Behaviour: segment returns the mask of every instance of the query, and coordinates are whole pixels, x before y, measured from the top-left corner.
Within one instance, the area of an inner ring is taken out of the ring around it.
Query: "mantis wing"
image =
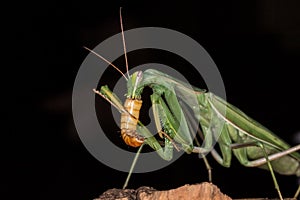
[[[254,140],[261,142],[267,145],[280,151],[289,149],[290,147],[286,142],[281,139],[268,129],[253,119],[248,116],[238,108],[230,104],[224,100],[217,96],[213,94],[192,86],[168,75],[153,69],[147,69],[144,73],[143,87],[158,84],[167,88],[173,87],[176,91],[179,98],[184,99],[185,103],[194,111],[196,119],[201,123],[205,121],[207,124],[211,119],[205,115],[213,112],[217,113],[221,120],[224,120],[225,122]],[[296,152],[289,154],[294,158],[300,161],[300,154]],[[200,109],[201,116],[198,115],[197,109]],[[195,101],[195,94],[197,97],[197,101]]]

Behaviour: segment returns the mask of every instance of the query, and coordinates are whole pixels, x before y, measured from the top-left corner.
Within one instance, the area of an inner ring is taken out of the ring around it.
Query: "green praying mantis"
[[[233,154],[241,164],[247,167],[257,167],[266,169],[270,171],[276,189],[280,198],[283,199],[274,172],[285,175],[293,175],[300,176],[300,154],[296,151],[300,150],[300,145],[292,147],[269,130],[248,116],[240,110],[214,94],[189,85],[160,71],[152,69],[148,69],[143,72],[138,70],[129,76],[121,13],[120,11],[121,26],[127,73],[127,77],[115,66],[93,50],[85,48],[111,65],[120,72],[127,81],[127,99],[124,105],[118,97],[106,86],[102,86],[100,91],[94,89],[94,92],[98,94],[112,104],[121,114],[121,134],[126,144],[135,147],[141,146],[133,163],[132,168],[134,167],[138,154],[143,146],[148,145],[157,152],[160,157],[165,160],[171,160],[173,155],[174,148],[178,150],[182,150],[189,154],[191,153],[206,154],[210,152],[217,162],[226,167],[230,167]],[[141,95],[145,87],[150,87],[152,91],[151,99],[155,124],[160,138],[156,138],[139,120],[139,110],[142,103],[141,99]],[[192,126],[200,127],[199,134],[203,142],[201,147],[198,141],[194,142],[193,132],[191,134]],[[218,143],[221,154],[213,148],[214,140]],[[204,155],[203,157],[209,172],[209,180],[211,181],[210,167]],[[294,197],[297,198],[300,192],[300,185]],[[127,185],[132,169],[131,169],[124,187]]]

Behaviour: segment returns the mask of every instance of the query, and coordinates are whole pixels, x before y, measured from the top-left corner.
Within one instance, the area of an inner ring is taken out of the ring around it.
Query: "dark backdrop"
[[[203,46],[211,56],[219,68],[225,84],[228,100],[277,134],[291,144],[300,143],[295,139],[300,130],[299,119],[300,106],[299,83],[300,32],[299,1],[277,2],[265,0],[255,1],[233,1],[221,2],[213,1],[198,3],[194,1],[169,2],[149,1],[142,3],[123,1],[119,2],[89,1],[77,3],[70,1],[14,2],[8,8],[9,12],[3,16],[3,28],[6,58],[10,61],[2,65],[3,109],[2,155],[1,160],[2,169],[1,182],[1,189],[9,198],[42,199],[91,199],[96,197],[107,189],[122,186],[127,174],[112,169],[102,164],[89,154],[79,139],[73,123],[71,107],[71,96],[73,83],[78,69],[88,53],[82,46],[94,47],[107,38],[120,32],[119,19],[119,7],[123,6],[124,29],[129,29],[148,26],[163,27],[179,31],[191,37]],[[228,169],[219,165],[209,156],[213,169],[213,182],[225,193],[233,197],[277,197],[270,174],[265,170],[244,168],[234,159],[232,167]],[[196,155],[185,155],[168,167],[155,172],[133,175],[129,188],[136,188],[143,185],[152,186],[158,189],[166,189],[183,185],[207,181],[207,173],[203,163]],[[154,60],[169,65],[188,64],[174,56],[152,52],[134,52],[129,55],[130,66],[133,66]],[[297,186],[295,176],[277,176],[284,196],[292,196]],[[111,134],[119,134],[117,126],[112,124]],[[190,78],[193,84],[203,88],[196,78]]]

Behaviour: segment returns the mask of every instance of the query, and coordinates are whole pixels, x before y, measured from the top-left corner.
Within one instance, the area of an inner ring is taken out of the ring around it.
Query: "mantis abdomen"
[[[144,138],[138,134],[136,130],[139,117],[140,109],[142,105],[142,100],[132,99],[126,99],[124,106],[127,112],[123,112],[121,115],[121,134],[123,139],[127,145],[134,147],[138,147],[142,145],[144,141]]]

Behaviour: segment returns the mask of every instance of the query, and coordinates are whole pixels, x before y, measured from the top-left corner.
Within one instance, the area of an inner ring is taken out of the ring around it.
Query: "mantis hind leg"
[[[256,161],[250,161],[247,156],[246,148],[244,147],[252,146],[256,146],[261,148],[263,153],[264,158],[262,158],[266,161],[263,163],[268,165],[267,166],[271,174],[275,188],[277,191],[280,199],[283,200],[278,183],[272,166],[271,163],[271,159],[270,161],[269,156],[265,147],[263,143],[255,142],[252,142],[248,143],[243,143],[233,144],[231,145],[234,150],[234,154],[241,164],[247,167],[254,167],[251,163]]]
[[[299,150],[300,149],[300,145],[295,146],[283,151],[271,154],[268,154],[266,148],[263,143],[253,142],[249,142],[247,143],[234,143],[230,146],[234,151],[235,155],[241,164],[247,167],[257,167],[261,166],[265,164],[267,165],[267,167],[271,173],[272,177],[275,187],[278,192],[280,199],[282,199],[282,197],[277,180],[275,176],[274,170],[272,166],[271,161],[281,158]],[[255,146],[261,148],[263,153],[263,158],[261,158],[254,160],[249,160],[246,154],[245,148]],[[295,200],[299,196],[300,190],[300,184],[294,196]],[[293,171],[293,173],[291,174],[297,173]],[[299,163],[297,166],[299,167]]]
[[[263,149],[263,153],[264,152],[268,167],[271,173],[274,184],[275,187],[277,191],[280,198],[281,199],[283,199],[280,191],[279,186],[276,179],[275,174],[272,167],[269,157],[269,155],[268,155],[266,150],[263,144],[262,144],[259,146]],[[300,185],[299,185],[297,190],[294,196],[295,199],[297,199],[298,195],[299,197],[300,189]],[[295,149],[297,149],[296,147]]]
[[[280,191],[279,185],[278,185],[276,177],[272,167],[271,163],[269,159],[269,157],[266,150],[264,145],[262,144],[258,145],[261,147],[264,153],[267,163],[269,169],[272,176],[272,177],[274,184],[275,188],[277,191],[280,199],[283,200],[283,198]]]

